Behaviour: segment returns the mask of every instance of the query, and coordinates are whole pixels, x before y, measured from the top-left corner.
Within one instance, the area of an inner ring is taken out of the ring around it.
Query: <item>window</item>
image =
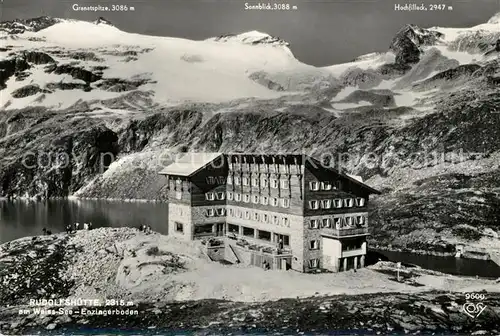
[[[315,249],[319,249],[319,240],[311,240],[310,243],[310,249],[317,250]]]
[[[176,191],[175,196],[176,199],[180,200],[182,197],[182,192],[180,191]]]
[[[281,206],[284,208],[289,208],[290,204],[290,200],[288,199],[281,199]]]
[[[228,224],[228,232],[230,233],[239,234],[239,227],[238,225]]]
[[[357,216],[357,224],[360,225],[364,225],[366,224],[365,217],[363,216]]]
[[[261,204],[266,205],[270,204],[269,203],[269,200],[267,196],[263,196],[261,199]]]
[[[227,184],[232,185],[233,184],[233,180],[231,176],[228,176],[227,179]]]
[[[263,240],[270,241],[271,239],[271,233],[267,231],[258,230],[258,238]]]
[[[206,193],[206,200],[214,200],[215,198],[215,194],[212,192],[208,192],[210,193]]]
[[[319,259],[310,259],[309,262],[309,267],[312,268],[318,268],[319,266]]]
[[[209,217],[212,217],[216,214],[215,213],[214,209],[207,209],[206,211],[206,215]]]
[[[222,192],[217,192],[216,196],[217,200],[224,200],[225,196],[226,195]]]
[[[354,200],[351,198],[347,198],[349,199],[344,199],[344,206],[347,207],[353,207],[354,203]]]
[[[339,217],[334,217],[333,222],[335,229],[341,229],[341,218]]]
[[[178,232],[182,233],[184,232],[183,228],[183,224],[178,222],[175,222],[175,231]]]
[[[257,178],[253,178],[252,181],[252,186],[256,186],[256,188],[259,184],[259,179]]]
[[[239,201],[237,202],[241,201],[241,194],[239,193],[235,193],[235,201]]]
[[[319,202],[316,200],[311,200],[313,201],[309,201],[309,208],[312,209],[318,209],[319,207]]]
[[[311,191],[315,191],[319,190],[319,182],[310,182],[310,189]]]
[[[332,204],[331,200],[327,199],[321,201],[321,205],[323,209],[330,209],[331,207],[331,202]]]
[[[273,197],[272,199],[271,197],[271,203],[272,201],[271,205],[276,207],[276,205],[277,207],[279,202],[278,198]]]
[[[282,242],[284,247],[285,246],[289,246],[290,244],[290,237],[287,235],[275,234],[275,238],[278,243],[279,243],[281,239]]]
[[[347,226],[352,226],[353,224],[353,217],[345,217],[345,221]]]
[[[334,203],[335,208],[342,208],[342,200],[340,199],[336,199],[335,198]]]
[[[277,216],[273,216],[272,223],[276,225],[277,225],[279,221]]]
[[[217,215],[220,216],[224,216],[225,214],[225,209],[223,208],[218,208],[217,211]]]
[[[283,217],[282,220],[282,226],[289,227],[289,221],[287,217]]]
[[[194,232],[195,234],[212,233],[213,231],[213,229],[212,224],[208,224],[204,225],[194,225]]]
[[[365,204],[365,199],[363,198],[356,198],[356,205],[359,207],[363,207]]]
[[[259,196],[258,195],[254,195],[253,198],[253,202],[254,204],[258,204],[259,202]]]
[[[325,182],[321,182],[321,189],[324,190],[331,190],[332,188],[332,184],[330,182],[324,181]]]
[[[234,216],[234,211],[231,207],[229,210],[229,216]]]
[[[318,220],[314,219],[312,220],[310,220],[310,222],[309,226],[311,229],[315,229],[318,228]]]
[[[268,179],[264,178],[263,180],[262,178],[262,187],[268,187]]]
[[[263,214],[262,219],[262,220],[264,223],[268,223],[269,219],[268,217],[270,217],[266,214]]]
[[[242,218],[242,211],[238,210],[237,212],[238,218]]]
[[[244,201],[245,203],[249,203],[250,201],[250,195],[248,194],[244,194]]]
[[[259,213],[255,212],[254,215],[254,219],[255,221],[259,221]]]
[[[278,185],[278,180],[274,179],[271,179],[271,187],[274,188],[278,188],[279,184]]]
[[[235,177],[234,180],[234,184],[236,185],[240,185],[240,177]]]
[[[227,192],[227,199],[231,201],[233,200],[233,195],[234,197],[233,192]]]
[[[250,213],[249,211],[245,211],[245,219],[250,219],[251,218]]]
[[[242,182],[244,183],[241,183],[245,186],[248,186],[249,184],[249,179],[247,177],[243,177]]]
[[[244,236],[253,237],[254,237],[254,232],[255,232],[253,228],[243,227],[243,228],[242,232]]]
[[[287,180],[281,180],[281,188],[284,189],[289,189],[289,181]]]
[[[331,226],[331,219],[329,218],[325,218],[323,219],[322,220],[322,227],[330,228]]]

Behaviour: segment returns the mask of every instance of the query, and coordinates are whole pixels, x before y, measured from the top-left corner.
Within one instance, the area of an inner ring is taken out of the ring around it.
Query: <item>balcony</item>
[[[362,227],[360,228],[342,229],[338,229],[324,228],[321,230],[322,234],[329,236],[332,236],[337,238],[344,237],[356,236],[369,235],[367,227]]]
[[[358,248],[360,249],[347,250],[343,250],[342,252],[342,256],[343,258],[357,256],[364,255],[366,254],[366,250],[362,248]]]

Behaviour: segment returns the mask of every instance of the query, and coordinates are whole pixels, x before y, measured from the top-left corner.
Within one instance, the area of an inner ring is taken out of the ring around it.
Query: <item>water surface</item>
[[[470,259],[450,257],[446,257],[427,255],[423,255],[405,252],[397,252],[376,250],[376,252],[381,254],[386,257],[389,261],[407,263],[417,265],[423,268],[438,271],[445,273],[457,275],[475,276],[493,278],[500,278],[500,267],[491,260]]]
[[[23,237],[43,234],[43,227],[55,233],[65,231],[66,225],[77,222],[81,224],[92,222],[93,227],[137,227],[142,224],[150,225],[154,231],[167,234],[167,223],[168,205],[164,203],[125,202],[98,200],[57,200],[35,201],[16,200],[12,201],[6,200],[0,200],[0,244]]]

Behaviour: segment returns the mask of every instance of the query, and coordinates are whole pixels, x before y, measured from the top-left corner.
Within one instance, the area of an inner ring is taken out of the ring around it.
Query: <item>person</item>
[[[91,230],[93,226],[91,221],[88,226],[88,229]]]
[[[284,246],[283,241],[280,237],[279,242],[279,249],[282,250]]]
[[[77,222],[76,224],[75,222],[75,230],[79,230],[79,225],[81,225]]]
[[[147,228],[147,233],[150,234],[152,233],[152,229],[150,225],[148,225]]]
[[[140,230],[138,231],[143,231],[143,226],[141,223],[138,228]]]
[[[71,231],[71,226],[69,223],[66,227],[66,233],[69,234],[70,234],[72,230]]]
[[[83,229],[86,230],[88,230],[88,223],[84,223],[83,225]]]
[[[46,234],[49,235],[53,234],[52,233],[50,230],[46,230]]]
[[[47,233],[47,229],[44,227],[42,230],[43,234],[46,235]]]

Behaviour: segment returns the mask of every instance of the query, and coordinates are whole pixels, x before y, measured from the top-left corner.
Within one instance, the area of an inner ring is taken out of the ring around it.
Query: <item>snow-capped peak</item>
[[[100,17],[96,20],[92,22],[97,25],[101,24],[105,24],[106,25],[113,26],[114,28],[114,25],[108,20],[103,17]]]
[[[288,47],[289,43],[283,40],[278,37],[274,37],[266,33],[261,32],[255,30],[251,31],[238,34],[227,34],[212,38],[208,39],[209,40],[220,42],[234,42],[246,44],[257,45],[267,45],[284,46]]]
[[[443,35],[442,33],[421,28],[414,24],[407,24],[397,33],[392,43],[400,43],[402,39],[408,38],[415,46],[427,45],[431,45],[435,43]]]
[[[490,24],[500,24],[500,12],[497,13],[489,19],[487,23]]]

